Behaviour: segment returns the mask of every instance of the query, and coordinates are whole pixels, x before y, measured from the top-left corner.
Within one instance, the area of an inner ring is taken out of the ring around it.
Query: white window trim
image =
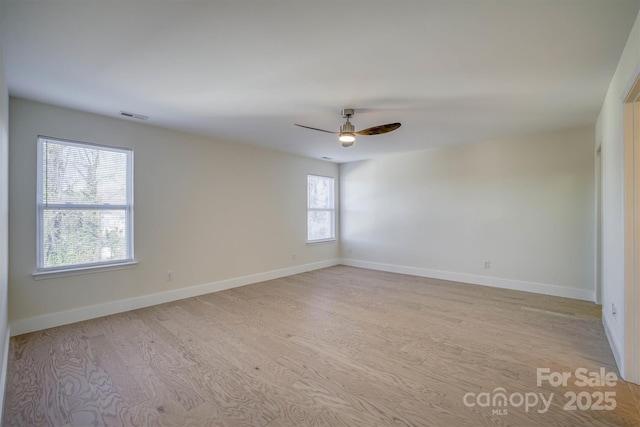
[[[307,174],[307,182],[306,186],[307,196],[307,243],[309,245],[327,243],[336,241],[336,221],[335,196],[336,192],[335,189],[336,181],[334,177],[314,174]],[[331,208],[311,208],[309,201],[309,177],[327,178],[333,180],[333,185],[331,189]],[[317,212],[315,211],[326,212],[331,212],[331,223],[332,237],[320,239],[310,240],[308,239],[309,233],[309,212]]]
[[[133,177],[134,153],[132,149],[128,148],[110,146],[41,135],[37,136],[37,187],[36,204],[37,208],[36,225],[36,270],[32,275],[36,280],[81,274],[125,268],[129,268],[137,264],[134,258],[133,197]],[[129,233],[126,244],[127,258],[119,260],[80,264],[57,267],[44,267],[44,260],[43,223],[45,204],[42,199],[43,191],[43,144],[46,139],[59,142],[69,145],[81,147],[92,146],[102,150],[128,153],[127,176],[127,205],[114,205],[46,204],[46,208],[73,209],[112,210],[116,209],[125,210],[125,217]]]
[[[135,261],[117,261],[110,264],[91,265],[84,267],[79,267],[42,271],[37,271],[31,274],[34,280],[43,280],[61,277],[73,276],[87,274],[126,269],[135,267],[139,262]]]
[[[314,245],[330,243],[336,242],[337,239],[335,237],[333,238],[324,239],[312,240],[306,242],[306,243],[309,247],[309,245]]]

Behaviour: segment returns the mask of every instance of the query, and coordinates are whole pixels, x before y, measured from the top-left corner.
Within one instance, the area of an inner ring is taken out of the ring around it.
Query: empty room
[[[640,426],[640,157],[640,0],[0,0],[0,426]]]

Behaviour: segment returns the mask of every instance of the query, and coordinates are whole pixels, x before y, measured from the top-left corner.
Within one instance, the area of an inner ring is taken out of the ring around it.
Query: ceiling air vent
[[[128,112],[122,111],[120,111],[120,115],[125,117],[130,118],[141,120],[146,120],[150,118],[147,116],[142,115]]]

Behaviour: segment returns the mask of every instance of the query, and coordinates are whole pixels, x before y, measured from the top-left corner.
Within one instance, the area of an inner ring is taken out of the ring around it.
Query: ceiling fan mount
[[[339,135],[338,139],[343,147],[349,147],[354,144],[356,135],[377,135],[387,133],[397,129],[401,126],[401,123],[391,123],[389,124],[376,126],[359,131],[355,131],[355,126],[349,121],[355,114],[355,109],[343,109],[341,112],[342,117],[346,119],[345,123],[341,124],[339,132],[334,132],[298,124],[294,124],[297,126],[313,130],[325,132]]]
[[[352,117],[355,113],[355,110],[353,109],[343,109],[341,112],[342,117],[348,119]]]

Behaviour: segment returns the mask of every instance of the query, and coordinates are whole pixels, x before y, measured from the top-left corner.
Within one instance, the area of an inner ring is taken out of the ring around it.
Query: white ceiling
[[[121,110],[151,116],[147,123],[319,158],[327,155],[337,163],[375,157],[389,153],[444,146],[594,124],[610,81],[639,8],[639,0],[248,0],[206,1],[184,0],[0,0],[0,25],[7,81],[11,95],[116,117]],[[293,122],[335,131],[343,121],[338,112],[345,107],[356,107],[355,129],[399,121],[403,126],[391,134],[360,137],[352,148],[342,148],[333,135],[294,127]]]

